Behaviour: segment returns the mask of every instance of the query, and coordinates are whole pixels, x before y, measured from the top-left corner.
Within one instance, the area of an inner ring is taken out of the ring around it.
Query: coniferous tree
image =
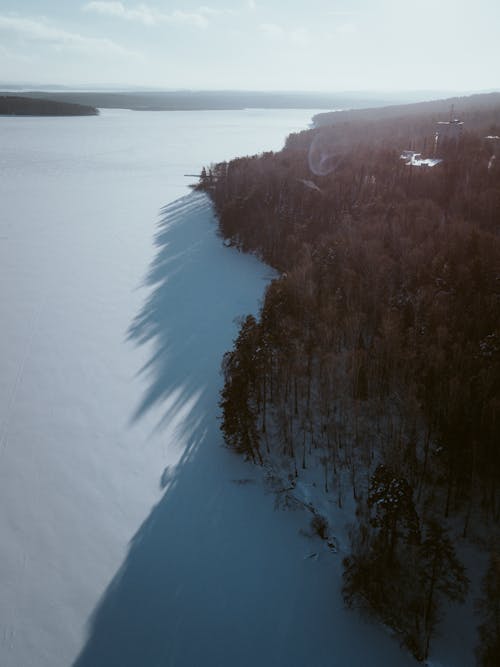
[[[242,323],[234,350],[225,354],[222,365],[225,383],[221,393],[222,422],[221,428],[226,443],[237,451],[245,454],[254,460],[262,461],[257,430],[257,415],[255,401],[255,377],[256,347],[258,328],[255,318],[249,314]]]
[[[407,542],[417,542],[419,537],[419,525],[418,518],[413,501],[412,490],[405,478],[397,474],[387,466],[381,464],[377,468],[371,480],[368,498],[368,506],[375,513],[371,519],[371,525],[379,529],[379,536],[384,549],[387,549],[388,560],[391,561],[397,541],[402,538]]]

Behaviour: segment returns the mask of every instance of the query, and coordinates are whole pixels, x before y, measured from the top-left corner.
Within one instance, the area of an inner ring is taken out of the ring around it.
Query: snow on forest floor
[[[288,456],[279,455],[275,446],[265,460],[263,474],[264,488],[273,493],[276,508],[285,511],[300,511],[302,527],[298,531],[304,536],[310,538],[310,552],[304,557],[315,561],[328,560],[334,568],[338,589],[336,595],[341,596],[342,559],[351,553],[350,530],[356,523],[356,500],[353,492],[352,469],[344,464],[337,467],[337,474],[333,475],[329,467],[325,476],[325,461],[327,452],[321,447],[312,450],[307,446],[306,469],[300,463],[300,455],[296,468]],[[449,532],[453,537],[459,558],[464,565],[470,582],[469,591],[464,604],[459,604],[443,601],[442,616],[431,642],[429,659],[424,663],[430,667],[470,667],[475,664],[475,654],[478,617],[474,614],[475,602],[481,595],[481,578],[487,566],[487,552],[484,547],[484,540],[474,529],[470,529],[468,539],[462,538],[463,520],[455,517],[446,522]],[[356,477],[357,494],[367,495],[368,475],[359,468]],[[316,517],[323,519],[324,539],[320,539],[311,521]],[[268,427],[267,437],[275,441],[278,434]],[[387,632],[394,635],[394,642],[398,641],[397,635],[389,628],[385,628]]]

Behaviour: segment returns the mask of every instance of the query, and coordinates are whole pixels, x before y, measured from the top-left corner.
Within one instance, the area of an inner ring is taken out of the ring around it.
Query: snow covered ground
[[[160,113],[109,111],[94,119],[0,118],[0,296],[2,319],[0,358],[0,664],[4,667],[90,667],[282,665],[289,667],[401,666],[415,664],[385,631],[343,610],[339,589],[340,557],[299,532],[308,525],[306,513],[275,511],[273,494],[264,492],[259,471],[222,448],[217,419],[220,360],[235,334],[234,317],[256,309],[270,271],[255,259],[224,247],[217,235],[211,206],[204,195],[186,194],[184,173],[195,173],[207,162],[279,147],[288,131],[305,127],[313,111],[284,111]]]

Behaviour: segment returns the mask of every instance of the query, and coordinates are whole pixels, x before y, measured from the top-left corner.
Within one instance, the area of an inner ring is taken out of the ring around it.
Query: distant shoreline
[[[25,90],[16,92],[17,97],[27,99],[48,99],[61,103],[91,106],[95,108],[118,108],[141,111],[212,111],[258,109],[312,109],[330,111],[338,109],[357,109],[371,107],[378,107],[414,101],[407,93],[397,96],[372,93],[332,93],[237,91],[172,91],[150,92],[96,92]],[[12,92],[1,91],[0,95],[11,95]]]

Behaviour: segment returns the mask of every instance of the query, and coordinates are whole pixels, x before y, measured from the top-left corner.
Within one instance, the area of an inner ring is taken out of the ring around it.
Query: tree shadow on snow
[[[299,537],[293,515],[273,512],[273,498],[262,493],[261,485],[237,483],[256,475],[255,469],[222,448],[215,412],[221,380],[219,369],[222,353],[231,346],[234,315],[254,310],[263,289],[255,259],[224,248],[215,234],[210,204],[204,195],[192,194],[164,208],[155,241],[158,250],[146,280],[152,292],[130,328],[129,339],[137,344],[151,344],[151,358],[142,371],[147,377],[147,389],[131,421],[139,420],[154,405],[162,412],[158,429],[176,422],[175,437],[184,446],[182,459],[173,471],[166,469],[160,481],[166,492],[131,540],[126,558],[103,595],[90,620],[89,636],[73,667],[223,667],[333,665],[332,657],[349,655],[348,663],[341,656],[337,665],[401,665],[410,664],[391,642],[353,616],[346,617],[338,592],[338,573],[329,556],[314,562],[304,556],[312,546]],[[362,631],[363,643],[352,641]],[[378,662],[375,645],[384,659]]]
[[[92,616],[86,645],[75,662],[75,667],[149,667],[155,665],[229,664],[226,657],[233,649],[239,656],[257,611],[241,563],[251,557],[259,574],[262,544],[249,545],[237,538],[242,520],[240,513],[244,491],[231,478],[231,471],[237,474],[243,464],[220,446],[221,440],[215,415],[221,379],[219,369],[223,352],[230,347],[234,315],[255,308],[263,286],[256,279],[255,260],[225,249],[215,234],[210,202],[204,195],[191,194],[164,208],[155,238],[157,253],[145,281],[152,291],[129,329],[128,338],[136,344],[151,344],[151,359],[140,371],[147,379],[147,388],[131,421],[138,420],[155,405],[161,414],[158,430],[176,421],[175,437],[183,446],[183,456],[173,471],[167,470],[159,482],[167,490],[131,541],[127,557],[109,585]],[[241,599],[247,599],[248,611],[246,630],[241,627]],[[241,279],[242,261],[248,263],[248,279]]]

